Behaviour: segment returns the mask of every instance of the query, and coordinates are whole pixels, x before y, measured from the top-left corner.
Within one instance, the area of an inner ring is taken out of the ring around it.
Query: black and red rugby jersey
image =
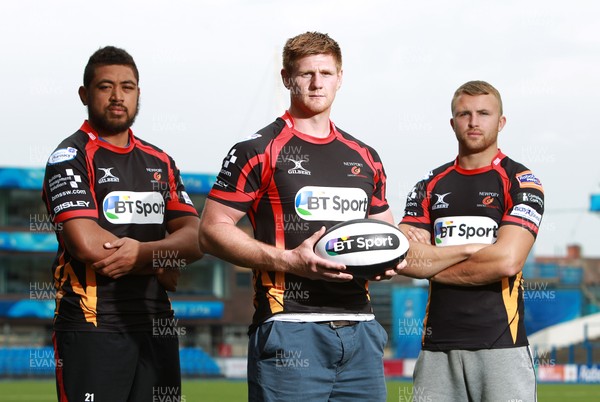
[[[167,221],[175,218],[192,215],[197,216],[197,212],[186,192],[174,161],[160,149],[137,138],[129,130],[129,145],[122,149],[102,140],[86,121],[77,132],[64,140],[49,158],[46,168],[42,197],[53,220],[59,229],[61,223],[74,218],[87,218],[96,221],[100,226],[118,237],[128,237],[144,242],[161,240],[165,237]],[[172,317],[173,313],[167,293],[154,275],[127,275],[115,280],[99,274],[71,256],[65,246],[61,231],[57,230],[58,250],[52,269],[57,292],[54,330],[111,331],[151,330],[152,319]]]
[[[330,227],[342,221],[361,218],[386,211],[389,207],[385,198],[386,176],[378,155],[372,148],[330,124],[331,131],[328,137],[320,139],[303,134],[294,129],[293,118],[288,113],[232,148],[224,160],[223,166],[209,195],[210,199],[247,213],[254,230],[255,239],[283,249],[293,249],[323,226]],[[372,313],[366,280],[360,279],[342,283],[313,280],[280,272],[254,270],[255,312],[251,329],[276,313]]]
[[[517,225],[527,229],[536,238],[542,218],[544,207],[543,188],[538,178],[527,168],[507,157],[500,150],[489,166],[473,170],[466,170],[458,166],[457,160],[438,167],[416,185],[408,195],[403,223],[426,229],[432,233],[432,241],[437,246],[483,243],[491,244],[496,241],[498,227],[505,225]],[[516,275],[488,285],[469,287],[446,285],[430,281],[429,297],[424,329],[423,350],[482,349],[515,347],[528,345],[524,324],[522,272]]]

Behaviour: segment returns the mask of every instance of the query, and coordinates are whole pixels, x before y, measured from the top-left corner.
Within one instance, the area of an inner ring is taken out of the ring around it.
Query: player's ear
[[[87,94],[87,90],[84,86],[80,86],[78,92],[80,99],[83,104],[87,106],[88,102],[87,100],[88,98]]]
[[[343,80],[343,70],[340,70],[338,73],[338,81],[336,90],[339,90],[341,87]]]
[[[498,132],[500,132],[502,130],[506,123],[506,119],[505,116],[501,116],[500,120],[499,118],[498,128]]]
[[[290,89],[291,87],[291,78],[288,72],[283,68],[282,68],[280,73],[282,78],[283,83],[286,89]]]
[[[454,129],[454,121],[452,117],[450,120],[450,124],[453,129]]]

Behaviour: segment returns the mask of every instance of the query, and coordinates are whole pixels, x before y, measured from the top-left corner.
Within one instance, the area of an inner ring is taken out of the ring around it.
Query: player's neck
[[[306,115],[300,112],[292,106],[289,108],[289,114],[294,118],[294,128],[304,134],[318,138],[325,138],[331,133],[330,118],[329,120],[330,110],[314,115]]]
[[[459,149],[458,161],[458,165],[462,168],[468,170],[472,170],[481,168],[489,166],[492,162],[493,158],[496,156],[499,151],[496,145],[480,152],[474,153],[467,152],[463,150]]]
[[[112,145],[123,148],[128,146],[129,142],[129,131],[125,131],[117,134],[105,134],[98,132],[100,139],[111,144]]]

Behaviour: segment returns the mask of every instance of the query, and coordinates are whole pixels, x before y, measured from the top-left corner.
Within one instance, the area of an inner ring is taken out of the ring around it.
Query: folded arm
[[[432,280],[440,283],[467,286],[483,285],[495,282],[507,277],[512,277],[521,271],[535,240],[533,235],[526,229],[515,225],[504,225],[498,231],[497,240],[494,244],[480,250],[465,260],[435,275]]]
[[[131,273],[140,274],[159,274],[173,269],[156,268],[155,261],[165,257],[175,259],[179,261],[184,261],[188,264],[203,257],[198,245],[197,238],[199,219],[195,216],[186,216],[170,220],[167,224],[168,235],[164,238],[156,241],[142,242],[126,237],[102,244],[104,248],[110,250],[116,250],[113,254],[93,264],[93,268],[102,274],[115,278]]]
[[[457,246],[437,247],[430,244],[431,233],[425,229],[421,229],[405,224],[400,224],[399,228],[408,237],[410,247],[406,257],[407,267],[402,270],[401,274],[409,277],[422,279],[429,278],[456,264],[466,260],[487,245],[481,244],[469,244]]]
[[[72,219],[64,222],[62,235],[67,249],[74,258],[90,266],[99,273],[115,279],[126,274],[154,274],[159,275],[159,279],[168,290],[174,290],[174,285],[180,272],[174,270],[156,269],[152,267],[153,256],[165,251],[189,263],[202,257],[197,241],[197,233],[199,222],[198,217],[188,216],[174,219],[168,222],[167,229],[169,234],[165,239],[151,242],[142,242],[129,238],[120,238],[104,229],[95,220],[82,218]]]

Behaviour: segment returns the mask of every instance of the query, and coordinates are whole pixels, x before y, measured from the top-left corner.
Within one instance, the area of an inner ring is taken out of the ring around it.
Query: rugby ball
[[[313,250],[319,257],[346,265],[348,271],[357,277],[370,278],[382,273],[386,270],[392,268],[405,258],[409,248],[409,241],[397,227],[382,221],[374,219],[356,219],[340,223],[328,229],[316,243]]]

